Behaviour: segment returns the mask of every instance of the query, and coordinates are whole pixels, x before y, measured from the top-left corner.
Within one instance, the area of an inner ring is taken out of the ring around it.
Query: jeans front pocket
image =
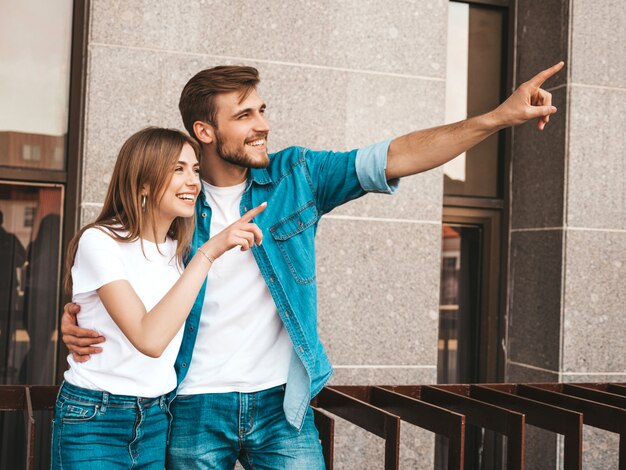
[[[61,395],[57,401],[55,417],[53,421],[53,432],[51,452],[51,469],[74,468],[88,468],[96,470],[103,469],[94,460],[94,450],[102,440],[101,422],[97,419],[100,407],[95,401],[83,400],[67,395]]]
[[[93,420],[98,415],[99,405],[92,403],[88,403],[70,399],[66,399],[60,408],[59,416],[62,423],[79,423]]]

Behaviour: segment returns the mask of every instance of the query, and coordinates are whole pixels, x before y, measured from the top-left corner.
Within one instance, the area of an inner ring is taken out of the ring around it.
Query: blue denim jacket
[[[284,408],[288,422],[296,428],[300,429],[311,398],[321,390],[332,374],[332,368],[318,335],[315,247],[314,239],[320,217],[341,204],[370,192],[393,193],[398,181],[388,182],[384,179],[389,140],[357,150],[346,152],[314,151],[299,147],[291,147],[271,155],[268,168],[250,170],[247,186],[241,200],[240,211],[241,215],[267,200],[268,208],[253,220],[263,231],[264,237],[262,245],[251,249],[294,347],[285,394]],[[203,305],[206,285],[206,280],[187,319],[182,345],[175,365],[179,384],[185,377],[191,360]],[[196,227],[190,256],[209,238],[211,209],[201,194],[196,203]]]

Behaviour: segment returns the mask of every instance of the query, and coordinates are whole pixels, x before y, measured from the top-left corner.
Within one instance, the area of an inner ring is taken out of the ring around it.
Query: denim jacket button
[[[285,315],[288,319],[290,316],[288,311],[286,311],[285,314]]]
[[[194,331],[194,327],[193,326],[189,326],[189,331]]]
[[[202,212],[201,215],[202,218],[206,218],[207,215],[206,212]]]
[[[274,277],[273,276],[269,276],[271,277],[269,278],[272,283],[274,282]]]
[[[187,367],[187,364],[186,363],[182,363],[181,366],[183,367]]]

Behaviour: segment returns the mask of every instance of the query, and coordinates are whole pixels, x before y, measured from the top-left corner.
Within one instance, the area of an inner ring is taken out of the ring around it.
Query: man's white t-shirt
[[[145,397],[156,397],[174,390],[177,382],[174,365],[183,336],[184,325],[159,358],[151,358],[141,353],[132,345],[107,312],[95,290],[115,280],[128,280],[148,312],[156,305],[180,277],[182,269],[175,257],[177,242],[168,238],[162,245],[143,240],[143,252],[141,241],[118,242],[98,228],[91,228],[82,233],[72,269],[73,293],[73,302],[80,305],[81,310],[77,318],[79,327],[95,330],[105,337],[106,341],[98,345],[102,347],[102,353],[92,355],[89,361],[77,364],[69,354],[68,361],[70,368],[65,374],[65,381],[80,387],[122,395]]]
[[[250,393],[286,383],[293,347],[289,337],[251,251],[242,252],[239,248],[234,248],[216,259],[208,275],[205,298],[192,360],[187,374],[180,386],[178,393],[184,395],[211,393],[238,392]],[[215,187],[203,181],[206,200],[212,211],[210,233],[212,237],[240,218],[240,203],[247,182],[231,187]]]

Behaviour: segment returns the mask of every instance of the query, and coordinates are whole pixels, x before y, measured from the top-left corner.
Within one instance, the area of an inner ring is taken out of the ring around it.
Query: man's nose
[[[256,120],[254,129],[258,132],[265,132],[265,133],[269,132],[270,128],[269,122],[268,121],[263,114],[259,114]]]

